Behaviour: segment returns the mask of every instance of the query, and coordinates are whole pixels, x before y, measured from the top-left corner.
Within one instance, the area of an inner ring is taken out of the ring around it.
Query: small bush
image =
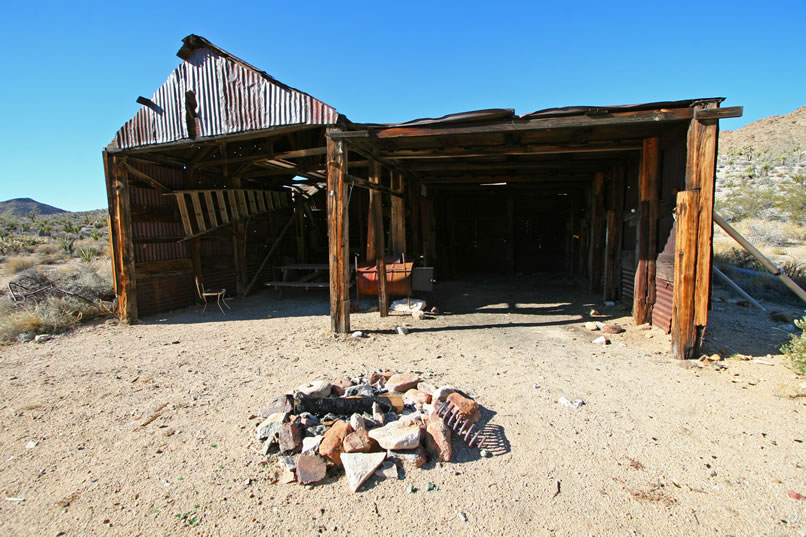
[[[795,321],[795,325],[803,332],[799,335],[792,335],[790,342],[782,347],[781,351],[787,355],[791,360],[793,369],[802,375],[806,375],[806,315],[801,319]]]
[[[14,257],[9,259],[6,265],[6,269],[8,274],[17,274],[21,272],[29,269],[33,267],[34,263],[31,258],[23,257]]]
[[[101,232],[93,230],[90,233],[91,238],[96,241],[100,239],[102,236]]]
[[[78,254],[81,261],[86,263],[90,263],[98,256],[98,252],[95,248],[87,247],[80,247],[78,250]]]
[[[40,245],[36,249],[36,253],[40,255],[51,255],[55,254],[60,250],[53,244],[49,243],[45,243]]]

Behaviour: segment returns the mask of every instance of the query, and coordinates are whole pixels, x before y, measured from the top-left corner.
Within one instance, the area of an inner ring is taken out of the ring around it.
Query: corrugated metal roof
[[[168,143],[192,138],[189,133],[186,110],[187,92],[192,91],[198,107],[191,112],[195,113],[198,125],[195,137],[212,137],[292,125],[328,125],[337,123],[338,114],[334,108],[300,91],[279,82],[267,74],[211,44],[202,37],[190,35],[183,40],[185,44],[178,53],[184,60],[150,99],[151,103],[144,105],[131,120],[118,131],[113,142],[116,149],[126,149],[148,145]]]

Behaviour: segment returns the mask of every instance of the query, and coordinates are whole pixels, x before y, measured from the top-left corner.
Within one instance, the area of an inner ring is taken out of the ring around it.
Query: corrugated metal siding
[[[656,279],[656,301],[653,308],[652,325],[659,328],[663,329],[667,334],[671,332],[671,328],[673,305],[673,282],[661,279]]]
[[[157,111],[145,105],[119,130],[115,138],[118,149],[123,149],[189,139],[185,116],[185,93],[193,90],[198,104],[199,136],[210,137],[295,124],[319,125],[334,124],[338,116],[335,109],[304,93],[276,83],[259,72],[220,55],[207,47],[195,51],[190,58],[175,69],[164,83],[150,99],[161,109]]]
[[[622,264],[621,271],[621,302],[626,306],[632,309],[634,297],[634,290],[635,268],[624,264]]]
[[[137,293],[138,315],[144,316],[187,307],[193,305],[196,301],[195,283],[192,274],[182,274],[180,275],[163,275],[137,280]]]

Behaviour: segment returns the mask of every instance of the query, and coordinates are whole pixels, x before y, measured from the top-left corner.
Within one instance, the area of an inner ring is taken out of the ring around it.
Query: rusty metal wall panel
[[[634,297],[634,288],[635,270],[634,266],[622,264],[621,271],[621,294],[620,298],[622,303],[632,309]]]
[[[663,329],[666,334],[671,333],[671,328],[673,305],[673,282],[661,279],[656,279],[656,301],[653,308],[652,325],[659,328]]]
[[[196,303],[196,296],[195,283],[192,275],[176,275],[154,276],[137,280],[137,292],[138,312],[139,316],[146,316],[190,306]]]
[[[185,259],[190,257],[189,246],[187,242],[146,242],[142,243],[138,243],[134,245],[136,263],[163,261],[177,259]]]
[[[119,150],[147,145],[173,142],[189,138],[185,116],[185,93],[193,90],[198,105],[199,135],[203,137],[218,136],[287,125],[320,125],[335,124],[338,114],[334,108],[304,93],[279,83],[267,75],[233,59],[219,54],[211,48],[202,48],[194,51],[190,58],[175,69],[151,98],[156,107],[144,106],[116,134],[115,141]]]

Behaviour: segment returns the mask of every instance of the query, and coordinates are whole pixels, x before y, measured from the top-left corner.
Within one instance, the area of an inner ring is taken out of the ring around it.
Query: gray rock
[[[405,326],[401,326],[399,325],[395,327],[396,332],[401,335],[406,335],[410,332],[409,331]]]
[[[374,395],[373,389],[370,385],[366,384],[359,384],[359,385],[347,387],[345,390],[345,397],[357,396],[370,397]]]
[[[53,339],[53,335],[42,334],[40,335],[35,336],[34,341],[36,343],[43,343],[49,341]]]
[[[305,437],[312,437],[324,435],[324,433],[328,430],[328,426],[322,425],[314,425],[316,426],[307,427],[305,431]]]
[[[260,413],[260,417],[267,418],[272,415],[278,413],[290,413],[292,410],[292,404],[287,395],[281,395],[272,400]]]
[[[19,334],[17,337],[17,341],[20,342],[29,342],[34,340],[34,334],[27,332],[26,332]]]
[[[319,418],[312,414],[307,412],[302,412],[298,417],[298,421],[302,427],[310,427],[315,426],[320,424]]]
[[[267,418],[256,427],[256,436],[258,440],[272,439],[275,438],[288,414],[284,413],[275,413]]]
[[[308,484],[322,481],[326,476],[327,467],[325,460],[315,454],[306,453],[298,457],[296,463],[296,473],[297,481],[302,484]]]
[[[348,480],[348,484],[352,492],[356,492],[361,485],[366,481],[385,460],[386,454],[381,451],[376,453],[341,453],[341,460]]]
[[[354,432],[361,429],[365,430],[368,429],[367,424],[365,419],[362,415],[355,413],[350,418],[349,422]]]
[[[399,479],[399,472],[397,466],[394,462],[390,461],[384,461],[380,467],[375,471],[375,476],[381,479]]]

